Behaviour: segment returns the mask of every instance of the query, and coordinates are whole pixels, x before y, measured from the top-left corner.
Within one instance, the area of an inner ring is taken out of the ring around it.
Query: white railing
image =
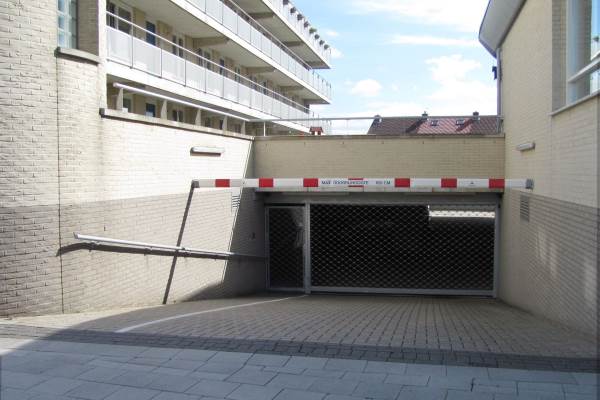
[[[313,34],[310,31],[310,27],[305,26],[305,22],[304,19],[298,19],[296,13],[292,14],[291,11],[292,6],[289,2],[286,4],[281,0],[262,0],[273,5],[274,8],[279,11],[282,16],[287,20],[299,36],[305,38],[307,42],[311,44],[320,56],[329,64],[331,61],[331,47],[326,48],[320,44],[320,40],[315,38]]]
[[[175,46],[177,53],[182,50],[187,59],[148,43],[126,32],[107,26],[107,41],[108,59],[177,83],[204,93],[208,94],[260,111],[273,117],[282,119],[295,118],[319,118],[308,109],[297,103],[265,87],[259,85],[238,74],[199,56],[163,38],[156,36],[156,44],[163,40],[170,47]],[[313,126],[315,121],[296,121],[297,124],[307,127]],[[136,29],[144,29],[136,26]],[[218,73],[213,70],[223,72]]]
[[[280,65],[321,94],[330,100],[332,95],[331,85],[290,49],[282,43],[267,30],[235,4],[229,1],[215,0],[185,0],[190,4],[224,26],[233,33]],[[319,48],[318,40],[315,48]]]

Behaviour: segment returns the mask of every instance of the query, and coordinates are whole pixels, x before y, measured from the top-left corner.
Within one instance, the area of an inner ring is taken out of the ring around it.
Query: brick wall
[[[10,314],[16,312],[55,312],[61,310],[60,265],[56,252],[59,243],[58,214],[57,130],[56,61],[53,54],[57,41],[55,1],[51,0],[30,1],[20,0],[0,1],[0,239],[0,289],[3,294],[0,298],[0,314]]]
[[[502,230],[500,296],[506,302],[593,334],[597,324],[598,234],[598,143],[600,100],[597,96],[575,106],[553,114],[565,102],[565,7],[562,1],[527,1],[502,46],[503,83],[502,92],[506,146],[505,153],[507,177],[527,177],[535,179],[534,191],[510,191],[504,195]],[[528,223],[520,219],[520,194],[531,198],[531,219]],[[515,149],[518,144],[532,141],[536,143],[536,150],[521,152]]]
[[[326,137],[257,137],[255,142],[256,164],[256,171],[259,176],[296,177],[346,177],[350,176],[369,177],[393,177],[397,176],[418,177],[442,177],[447,176],[470,177],[502,177],[504,173],[504,137],[461,138],[423,137],[418,138],[404,137],[382,137],[362,135],[364,136]]]

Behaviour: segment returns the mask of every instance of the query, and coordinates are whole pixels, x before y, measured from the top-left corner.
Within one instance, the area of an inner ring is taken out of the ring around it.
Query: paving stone
[[[241,386],[237,383],[229,382],[215,381],[203,380],[195,385],[188,389],[187,393],[198,395],[206,396],[219,397],[225,397],[232,392],[238,387]]]
[[[227,352],[218,352],[208,360],[211,363],[228,363],[232,364],[234,363],[243,364],[248,361],[252,354],[245,353]]]
[[[572,373],[573,378],[575,379],[578,384],[583,385],[594,385],[598,386],[600,383],[600,374],[588,373]]]
[[[512,380],[526,382],[544,382],[555,383],[576,384],[577,382],[571,373],[551,371],[542,371],[513,369],[493,368],[489,368],[488,372],[491,379],[504,380]]]
[[[327,395],[325,398],[325,400],[362,400],[365,398],[361,397],[356,397],[352,396],[340,395],[330,394],[332,395]]]
[[[157,396],[151,399],[154,400],[200,400],[200,396],[178,393],[166,392],[162,392],[164,393],[161,393]]]
[[[73,389],[67,393],[68,396],[85,399],[92,400],[100,400],[105,398],[119,390],[120,386],[103,383],[91,382],[84,382],[84,383]]]
[[[128,362],[132,364],[146,365],[153,366],[158,366],[162,365],[168,361],[168,359],[160,358],[137,357],[130,359]]]
[[[263,368],[263,371],[269,372],[282,373],[300,375],[301,373],[302,375],[305,370],[304,368],[286,367],[288,366],[278,367],[271,367],[267,366]]]
[[[240,383],[244,383],[262,385],[266,384],[274,378],[277,374],[270,372],[264,372],[259,370],[255,370],[243,368],[229,377],[227,381]]]
[[[171,359],[171,360],[164,362],[161,366],[165,368],[180,369],[184,370],[193,371],[202,366],[205,362],[199,361],[179,359]]]
[[[422,375],[418,376],[414,375],[403,375],[389,374],[384,381],[385,383],[412,386],[426,386],[428,382],[430,377],[426,375]]]
[[[354,396],[371,398],[376,399],[393,400],[397,397],[401,390],[402,386],[398,385],[387,384],[377,383],[368,383],[362,382],[358,384],[358,385],[353,394]]]
[[[227,397],[235,400],[270,400],[274,398],[278,394],[283,390],[280,388],[269,387],[245,384],[243,384]]]
[[[187,376],[194,378],[198,380],[207,380],[222,381],[228,378],[231,374],[227,374],[208,372],[196,371],[191,373]]]
[[[593,385],[579,385],[563,384],[563,389],[565,393],[589,394],[597,394],[600,392],[597,386]]]
[[[151,373],[142,372],[134,371],[128,371],[124,373],[113,378],[108,381],[109,383],[118,385],[138,387],[142,388],[147,386],[151,383],[159,378],[161,376]]]
[[[287,367],[301,368],[310,369],[324,369],[327,359],[325,358],[306,357],[292,356],[289,361],[284,365]]]
[[[517,395],[517,399],[520,400],[524,399],[529,400],[564,400],[565,398],[564,393],[554,392],[527,391],[526,391],[518,391]],[[500,393],[497,397],[502,396],[506,396]]]
[[[308,389],[315,392],[329,393],[327,394],[351,395],[355,390],[358,385],[358,382],[344,381],[345,380],[318,378]]]
[[[346,372],[342,378],[344,380],[348,380],[360,382],[366,382],[379,383],[383,382],[387,375],[388,374],[382,373],[372,373],[350,372]]]
[[[475,367],[451,366],[446,366],[446,376],[453,378],[461,378],[465,379],[474,378],[487,378],[489,377],[488,373],[487,368]]]
[[[171,348],[150,348],[140,353],[139,353],[137,357],[147,358],[164,359],[171,359],[176,355],[181,352],[181,349]]]
[[[192,371],[190,370],[174,368],[159,367],[151,371],[153,374],[166,375],[186,376],[187,375]]]
[[[77,379],[82,380],[100,382],[109,382],[116,377],[123,374],[128,371],[117,369],[113,369],[102,367],[97,367],[78,376]]]
[[[365,367],[366,367],[367,361],[363,360],[339,359],[328,359],[324,369],[329,370],[338,370],[347,371],[360,372],[364,371]]]
[[[159,392],[154,390],[139,388],[122,387],[104,400],[149,400],[155,397]]]
[[[257,365],[273,367],[282,367],[290,360],[290,356],[285,356],[265,354],[254,354],[249,359],[246,364],[251,365]]]
[[[447,393],[447,389],[438,388],[416,387],[407,386],[402,388],[397,400],[444,400]]]
[[[473,393],[474,392],[488,393],[503,394],[512,394],[516,395],[517,393],[517,388],[498,386],[475,385],[472,388]]]
[[[435,388],[452,389],[461,390],[465,390],[470,391],[472,385],[473,379],[452,378],[436,376],[431,376],[428,382],[427,386]]]
[[[203,372],[211,372],[223,374],[228,374],[230,375],[238,371],[245,366],[243,365],[245,364],[236,362],[232,363],[210,362],[206,362],[206,363],[197,368],[196,371]]]
[[[446,376],[446,366],[442,365],[415,364],[408,364],[406,370],[405,375],[418,375],[439,376]]]
[[[24,390],[9,388],[2,388],[0,391],[0,399],[5,400],[27,400],[31,398],[34,394],[34,393],[24,391]]]
[[[325,394],[312,392],[295,390],[291,389],[285,389],[275,397],[275,400],[322,400],[325,396]]]
[[[28,389],[36,385],[49,379],[50,377],[33,374],[24,373],[20,372],[6,371],[2,370],[4,371],[0,371],[0,384],[4,389],[4,387],[17,389]]]
[[[525,391],[551,392],[557,392],[562,393],[563,389],[562,385],[557,383],[551,383],[543,382],[545,383],[533,382],[518,382],[517,386],[518,392]]]
[[[447,397],[446,395],[446,400],[494,400],[494,395],[490,393],[483,393],[466,391],[458,390],[448,390]]]
[[[565,394],[565,400],[598,400],[598,398],[596,395],[582,394],[578,394],[569,393]]]
[[[342,378],[343,376],[346,372],[344,371],[337,371],[318,369],[308,369],[303,372],[303,375],[325,378]]]
[[[95,368],[94,366],[88,365],[64,365],[48,370],[43,374],[46,375],[55,377],[74,378],[82,374]]]
[[[39,384],[34,386],[29,390],[33,392],[39,392],[58,395],[62,395],[68,392],[78,386],[86,382],[67,378],[52,378]]]
[[[394,374],[405,374],[407,365],[403,363],[382,362],[377,361],[368,361],[365,368],[365,372],[376,372]]]
[[[188,349],[184,349],[174,355],[171,359],[177,359],[197,361],[207,361],[211,358],[217,353],[216,351],[206,350]]]
[[[165,391],[179,392],[183,392],[187,391],[190,387],[197,383],[197,380],[193,378],[185,376],[161,375],[156,379],[151,382],[147,387],[153,389]]]
[[[283,388],[294,389],[308,389],[318,378],[301,375],[287,374],[278,374],[275,378],[268,383],[268,386]]]

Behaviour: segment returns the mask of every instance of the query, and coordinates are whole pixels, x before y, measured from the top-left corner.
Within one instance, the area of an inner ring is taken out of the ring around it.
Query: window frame
[[[593,32],[592,28],[594,12],[600,16],[600,0],[568,0],[567,5],[567,11],[566,66],[566,105],[570,105],[587,96],[593,95],[600,92],[600,44],[594,54],[592,51],[592,41],[599,41],[598,36],[600,32]],[[583,3],[589,1],[591,9],[589,17],[582,13]],[[587,32],[585,28],[589,23],[589,37],[586,36]],[[589,58],[581,54],[589,51]],[[600,21],[596,28],[600,30]],[[594,74],[596,77],[596,83],[594,84]]]
[[[57,42],[58,46],[68,48],[78,49],[78,39],[79,41],[78,32],[79,28],[78,23],[79,5],[77,0],[62,0],[57,0]],[[64,11],[60,10],[59,5],[61,1],[64,6]],[[61,29],[60,22],[61,17],[64,22],[64,27]],[[61,32],[66,41],[61,43]],[[74,11],[75,15],[73,17],[71,7],[74,4]]]

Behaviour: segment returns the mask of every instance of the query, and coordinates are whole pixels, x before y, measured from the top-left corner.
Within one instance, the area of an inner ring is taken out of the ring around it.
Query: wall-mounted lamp
[[[522,152],[532,150],[534,150],[536,146],[535,142],[526,142],[528,143],[523,143],[516,146],[516,148],[517,150]]]
[[[202,156],[220,156],[225,152],[225,148],[215,147],[196,146],[191,148],[190,153],[191,155]]]

